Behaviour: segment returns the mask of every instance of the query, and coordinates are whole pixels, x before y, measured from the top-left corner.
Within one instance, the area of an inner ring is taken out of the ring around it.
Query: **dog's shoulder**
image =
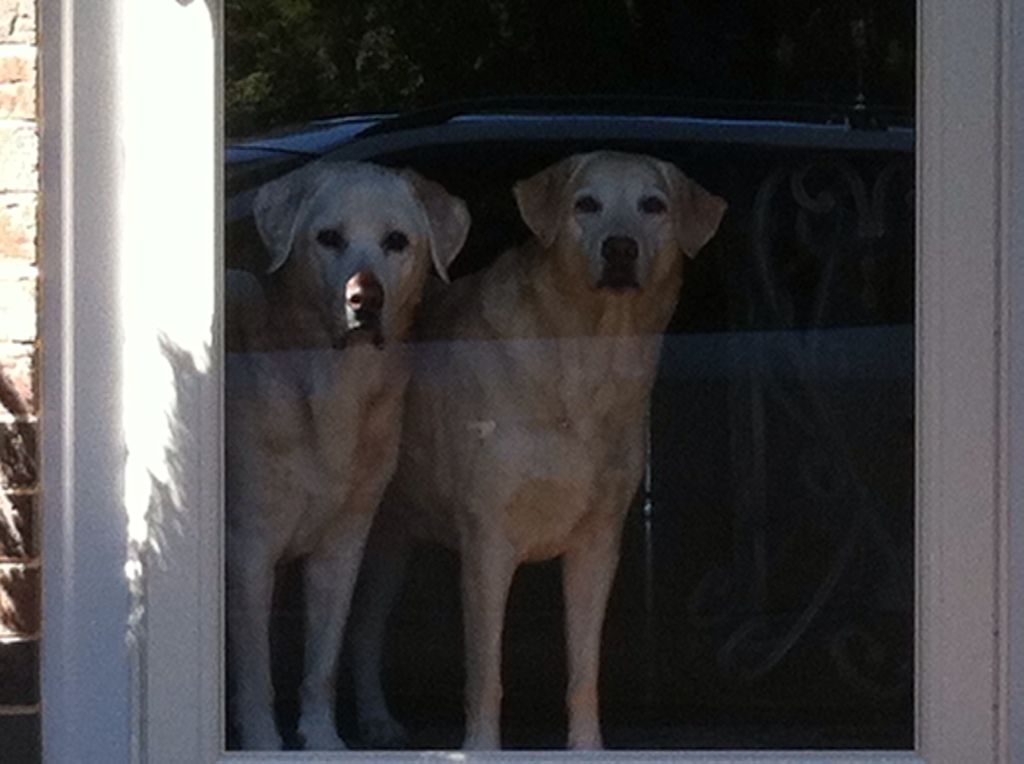
[[[254,274],[245,270],[226,269],[224,282],[225,334],[226,349],[230,351],[251,350],[266,327],[269,311],[268,301],[262,285]]]
[[[422,312],[420,336],[427,339],[495,339],[522,335],[521,323],[529,317],[529,305],[532,289],[530,267],[531,259],[537,256],[532,243],[525,246],[510,248],[485,269],[457,280],[425,298]]]

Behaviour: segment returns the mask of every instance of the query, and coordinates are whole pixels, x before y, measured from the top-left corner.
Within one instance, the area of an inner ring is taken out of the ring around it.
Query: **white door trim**
[[[87,4],[63,0],[41,3],[44,76],[43,409],[44,557],[43,719],[48,760],[214,761],[218,758],[221,725],[220,521],[220,397],[218,293],[219,153],[214,93],[218,69],[220,0],[116,0]],[[1022,138],[1022,0],[927,0],[920,7],[918,194],[919,229],[918,564],[918,749],[908,754],[675,754],[675,761],[899,761],[960,762],[1024,760],[1024,634],[1024,483],[1019,465],[1024,463],[1024,320],[1013,304],[1024,304]],[[604,761],[666,761],[658,754],[608,754]],[[397,759],[459,758],[447,755],[410,754]],[[285,757],[230,756],[234,759],[274,761]],[[142,549],[142,567],[129,564]]]
[[[117,142],[120,102],[115,88],[117,58],[111,38],[118,24],[119,3],[91,3],[88,12],[75,0],[38,3],[42,64],[42,318],[42,392],[41,419],[43,566],[42,718],[44,755],[48,761],[129,761],[133,751],[132,705],[136,696],[132,683],[131,652],[125,640],[130,601],[124,570],[126,532],[122,506],[123,444],[121,429],[120,377],[122,316],[118,282],[118,220],[122,156]]]

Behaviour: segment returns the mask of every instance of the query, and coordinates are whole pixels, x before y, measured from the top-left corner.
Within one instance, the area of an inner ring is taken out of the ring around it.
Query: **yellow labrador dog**
[[[276,564],[288,558],[305,557],[306,639],[299,731],[309,749],[343,748],[334,723],[334,673],[352,590],[371,520],[396,463],[403,393],[408,374],[402,345],[432,262],[442,276],[466,239],[470,219],[462,201],[410,171],[398,172],[367,164],[318,162],[262,187],[254,202],[254,220],[272,259],[264,284],[248,273],[230,272],[227,279],[226,464],[228,623],[234,723],[243,749],[278,749],[282,741],[274,722],[268,627]]]
[[[487,270],[456,282],[421,308],[421,343],[407,395],[400,461],[371,538],[364,566],[365,584],[351,632],[360,725],[365,738],[379,746],[394,742],[403,733],[388,711],[380,681],[380,646],[388,605],[399,585],[403,558],[411,540],[431,540],[459,551],[466,657],[466,748],[500,747],[501,645],[506,599],[517,565],[560,556],[562,560],[569,669],[567,696],[570,747],[599,748],[603,744],[598,719],[599,648],[606,603],[617,565],[622,524],[642,477],[645,449],[644,424],[660,350],[661,335],[674,311],[682,281],[683,255],[694,256],[715,233],[727,205],[668,163],[644,156],[602,152],[571,157],[515,185],[514,192],[522,217],[535,236],[525,246],[506,252]]]

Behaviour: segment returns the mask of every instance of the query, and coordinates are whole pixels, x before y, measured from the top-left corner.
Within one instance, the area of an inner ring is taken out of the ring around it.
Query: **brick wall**
[[[37,226],[39,195],[38,173],[36,0],[0,0],[0,762],[31,762],[40,761],[39,682],[40,615],[38,473],[38,294],[39,288]]]

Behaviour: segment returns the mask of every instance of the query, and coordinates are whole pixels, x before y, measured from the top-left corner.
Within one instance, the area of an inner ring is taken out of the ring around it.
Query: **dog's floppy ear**
[[[522,219],[544,247],[548,248],[554,243],[564,216],[566,187],[581,163],[581,157],[574,155],[560,161],[530,177],[519,181],[512,188]]]
[[[270,255],[270,261],[266,269],[267,274],[276,271],[285,263],[294,245],[301,211],[304,201],[309,197],[313,179],[319,176],[319,168],[312,166],[307,166],[264,184],[258,191],[253,203],[253,214],[257,229]]]
[[[402,174],[407,179],[426,214],[431,255],[436,271],[443,281],[449,282],[448,268],[463,247],[467,237],[471,221],[467,207],[461,199],[451,194],[440,184],[425,178],[411,170],[404,170]]]
[[[689,257],[693,258],[714,235],[728,206],[725,200],[709,192],[697,183],[685,175],[674,165],[668,162],[658,161],[658,165],[671,190],[676,207],[675,216],[675,235],[680,248]]]

